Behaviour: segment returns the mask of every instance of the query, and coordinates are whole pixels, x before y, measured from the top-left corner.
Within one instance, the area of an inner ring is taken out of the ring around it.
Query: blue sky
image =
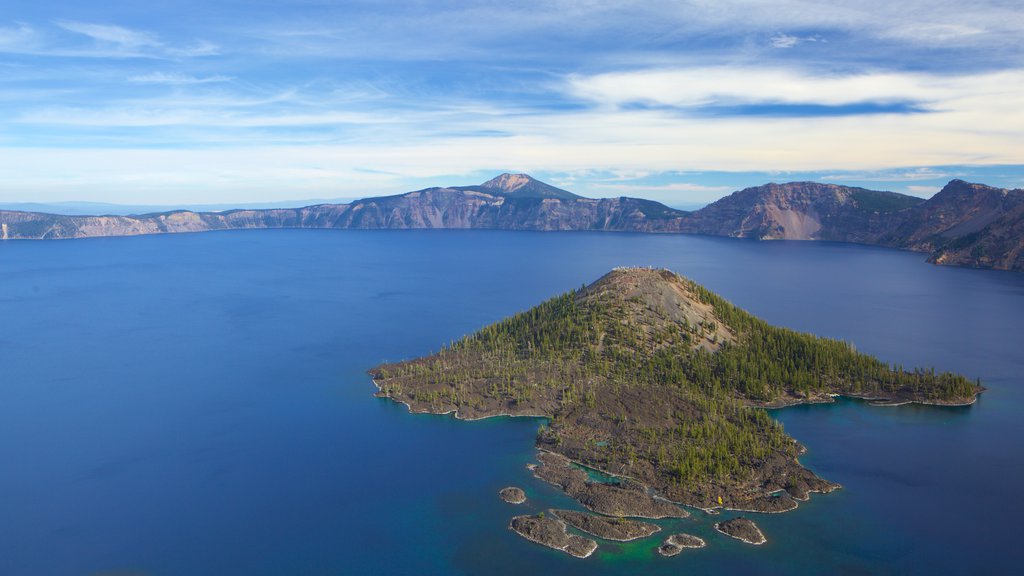
[[[347,198],[399,192],[432,185],[477,183],[503,171],[523,171],[589,196],[637,195],[679,205],[707,202],[738,188],[770,181],[820,180],[930,196],[952,177],[1009,187],[1024,187],[1024,11],[1018,0],[865,2],[632,0],[287,2],[216,0],[159,3],[5,0],[0,21],[0,202],[84,200],[138,204],[240,203],[313,198]]]

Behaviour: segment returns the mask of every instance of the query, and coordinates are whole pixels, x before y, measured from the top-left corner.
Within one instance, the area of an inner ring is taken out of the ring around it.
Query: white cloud
[[[785,49],[791,48],[806,42],[826,42],[826,40],[819,35],[805,36],[797,36],[784,33],[778,33],[771,37],[769,41],[774,48]]]
[[[178,73],[153,72],[148,74],[133,76],[129,78],[129,82],[145,84],[163,84],[178,85],[201,84],[225,82],[231,81],[233,78],[229,76],[217,75],[204,77],[200,77]]]
[[[800,43],[801,39],[795,36],[780,33],[772,37],[770,41],[773,47],[785,49],[793,47]]]
[[[27,48],[35,43],[36,39],[36,34],[33,28],[23,23],[19,23],[12,27],[0,27],[0,51],[5,51],[12,50],[16,51]]]
[[[136,30],[114,25],[89,23],[73,21],[61,21],[56,24],[67,31],[87,36],[99,42],[109,43],[126,50],[135,50],[146,48],[160,47],[164,44],[152,33]]]
[[[834,106],[867,103],[881,104],[904,103],[921,103],[937,109],[943,109],[959,99],[990,98],[993,105],[1006,96],[1018,102],[1024,85],[1024,69],[971,75],[945,76],[934,74],[895,72],[873,72],[839,75],[823,75],[798,69],[743,66],[703,67],[641,70],[590,75],[572,75],[567,78],[567,91],[576,97],[606,106],[619,106],[636,103],[680,107],[695,107],[712,105],[761,104],[812,104]]]

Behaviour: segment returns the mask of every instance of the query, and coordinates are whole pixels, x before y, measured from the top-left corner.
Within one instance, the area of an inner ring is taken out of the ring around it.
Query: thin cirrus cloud
[[[121,26],[73,21],[57,21],[57,25],[65,30],[86,36],[96,41],[115,45],[122,48],[130,50],[158,47],[164,45],[153,33],[129,29]]]
[[[950,102],[973,98],[993,97],[992,103],[1002,109],[1019,103],[1019,97],[1007,103],[1004,96],[1019,94],[1024,87],[1024,71],[1006,71],[950,77],[936,74],[897,72],[871,72],[852,74],[823,74],[791,69],[747,66],[719,66],[676,69],[639,70],[583,76],[573,75],[568,78],[568,88],[575,96],[595,103],[614,106],[643,102],[683,108],[738,103],[844,105],[862,103],[916,102],[924,106],[942,108]]]
[[[227,82],[231,81],[234,77],[223,75],[215,75],[202,77],[179,73],[154,72],[151,73],[133,76],[128,78],[128,82],[143,84],[187,85]]]

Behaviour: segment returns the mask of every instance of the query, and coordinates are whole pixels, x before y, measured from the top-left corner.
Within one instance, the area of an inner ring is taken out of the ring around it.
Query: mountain
[[[736,307],[705,288],[670,271],[620,267],[588,286],[562,295],[459,340],[432,356],[376,367],[370,371],[381,396],[403,403],[416,413],[454,414],[459,419],[476,419],[502,415],[544,416],[550,422],[537,437],[537,446],[547,453],[535,475],[559,486],[593,511],[615,515],[661,517],[672,515],[643,497],[651,489],[662,498],[703,508],[725,507],[759,511],[786,511],[813,492],[829,491],[836,487],[798,464],[801,446],[759,407],[830,401],[833,394],[870,399],[886,404],[913,402],[948,405],[971,404],[982,389],[962,376],[920,369],[905,372],[859,352],[848,343],[774,327]],[[615,486],[590,482],[582,472],[567,465],[571,461],[621,478]]]
[[[513,174],[505,173],[482,184],[479,188],[485,191],[510,197],[527,198],[553,198],[565,200],[578,199],[582,197],[565,190],[560,189],[537,180],[525,174]]]
[[[183,210],[128,216],[70,216],[32,212],[0,211],[0,239],[54,239],[233,229],[266,228],[406,229],[413,228],[473,228],[552,231],[557,230],[654,231],[677,231],[680,221],[687,213],[651,201],[631,198],[587,199],[523,175],[504,174],[478,186],[430,188],[398,195],[365,199],[346,204],[325,204],[289,209],[237,210],[219,212],[195,212]]]
[[[1024,271],[1024,190],[1008,190],[954,180],[928,200],[900,194],[810,182],[765,185],[739,191],[691,214],[683,220],[680,232],[762,239],[823,240],[878,245],[928,253],[932,263]]]
[[[1024,191],[1001,189],[954,180],[929,200],[901,194],[813,182],[774,183],[738,191],[694,212],[678,210],[653,201],[627,197],[596,199],[585,198],[521,174],[503,174],[480,185],[430,188],[398,195],[363,199],[346,204],[321,204],[297,208],[248,209],[219,212],[172,211],[128,216],[79,216],[0,210],[0,239],[50,239],[257,228],[407,229],[412,228],[467,228],[548,231],[610,231],[688,233],[760,239],[822,240],[879,245],[928,253],[933,263],[1024,271]]]
[[[874,243],[917,251],[931,253],[929,260],[936,263],[1014,270],[1024,270],[1024,189],[1008,190],[953,180],[930,200],[902,214],[900,220],[876,238]]]
[[[795,182],[784,184],[771,184],[745,189],[723,198],[692,214],[681,231],[696,233],[759,239],[824,240],[865,243],[878,236],[890,225],[891,215],[925,202],[920,198],[894,193],[812,182]]]

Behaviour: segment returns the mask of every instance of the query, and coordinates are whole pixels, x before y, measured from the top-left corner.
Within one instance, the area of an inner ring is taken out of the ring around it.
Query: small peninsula
[[[812,493],[830,492],[839,486],[803,467],[797,458],[805,451],[763,408],[803,403],[828,402],[838,395],[896,403],[909,402],[944,405],[970,405],[984,389],[964,376],[927,369],[904,370],[857,351],[851,344],[769,325],[696,283],[668,270],[620,267],[588,286],[564,294],[459,340],[428,357],[378,366],[370,371],[380,396],[406,404],[413,413],[454,414],[456,418],[475,419],[501,415],[546,417],[536,437],[540,465],[533,468],[536,476],[559,487],[590,510],[604,515],[658,518],[687,516],[678,503],[707,510],[719,508],[764,512],[789,511]],[[611,482],[594,481],[581,466],[604,473]]]

